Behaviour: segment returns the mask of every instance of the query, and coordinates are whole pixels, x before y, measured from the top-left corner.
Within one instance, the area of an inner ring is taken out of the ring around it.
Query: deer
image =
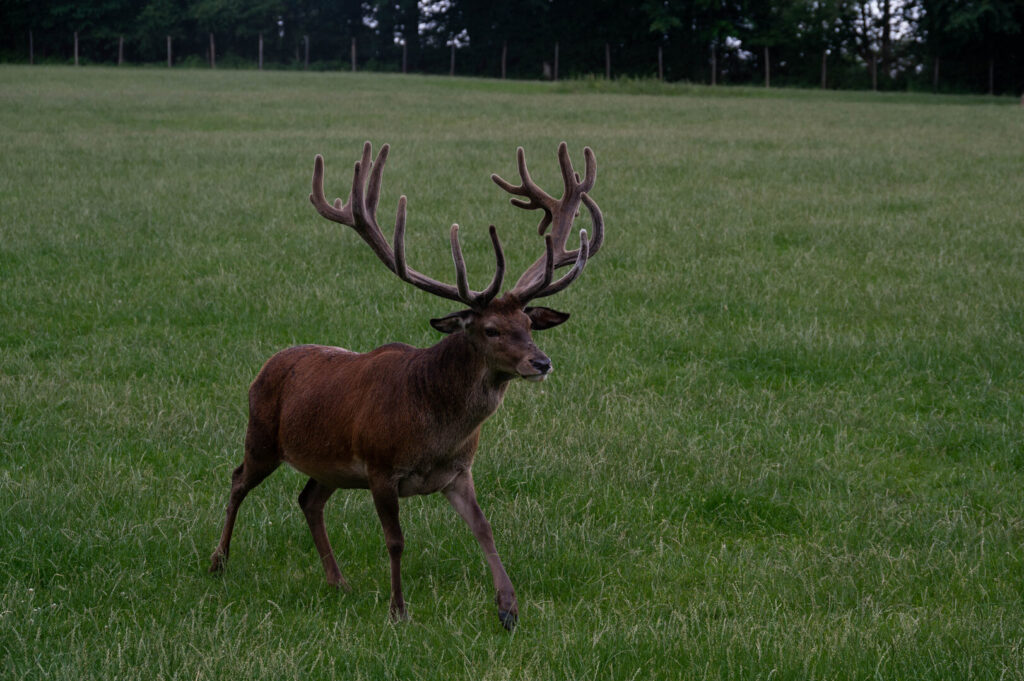
[[[520,617],[515,591],[496,549],[490,524],[478,503],[471,468],[479,443],[482,424],[498,409],[512,380],[543,381],[552,373],[552,361],[534,343],[531,333],[564,324],[570,315],[529,303],[561,292],[574,282],[604,242],[604,222],[600,209],[589,194],[597,178],[594,151],[586,147],[584,178],[574,171],[565,142],[557,147],[564,190],[560,199],[549,195],[531,179],[522,146],[516,150],[521,184],[515,185],[494,174],[491,178],[522,209],[543,211],[537,232],[544,237],[544,253],[525,270],[511,290],[499,296],[507,265],[494,224],[488,229],[496,263],[493,279],[480,292],[470,289],[456,223],[450,227],[450,248],[455,267],[455,285],[432,279],[407,265],[405,243],[406,195],[399,197],[392,247],[382,233],[376,217],[388,147],[385,143],[371,163],[372,147],[367,141],[355,168],[348,200],[328,202],[324,193],[324,159],[315,155],[310,201],[322,217],[352,228],[391,272],[418,289],[466,307],[429,322],[445,338],[427,349],[394,342],[364,353],[323,345],[298,345],[275,353],[260,369],[249,390],[249,416],[242,463],[233,470],[225,523],[209,569],[212,574],[224,570],[239,506],[249,493],[284,462],[309,478],[298,498],[329,584],[351,591],[338,565],[325,528],[324,506],[336,489],[368,489],[381,525],[390,562],[390,617],[396,621],[409,619],[400,578],[404,539],[399,520],[399,498],[441,492],[470,529],[483,552],[493,579],[499,622],[511,632]],[[581,204],[589,211],[594,237],[580,229],[578,249],[566,250],[566,243]],[[556,280],[554,270],[571,267]]]

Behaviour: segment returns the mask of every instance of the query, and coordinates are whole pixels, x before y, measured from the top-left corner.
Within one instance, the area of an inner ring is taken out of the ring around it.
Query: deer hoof
[[[512,611],[499,610],[498,615],[499,620],[504,628],[508,631],[513,631],[517,623],[518,616],[516,612]]]
[[[344,577],[338,571],[333,574],[329,574],[327,578],[327,582],[329,586],[342,590],[348,593],[352,593],[352,588]]]
[[[211,565],[209,569],[209,573],[216,573],[223,570],[226,560],[226,556],[218,550],[211,557]]]

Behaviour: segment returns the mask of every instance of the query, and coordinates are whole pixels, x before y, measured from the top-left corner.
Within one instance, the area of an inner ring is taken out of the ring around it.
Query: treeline
[[[1024,0],[591,0],[585,3],[574,0],[252,0],[0,0],[0,59],[9,62],[149,63],[246,67],[382,70],[522,78],[611,77],[659,77],[675,81],[851,88],[904,89],[1019,94],[1024,88]]]

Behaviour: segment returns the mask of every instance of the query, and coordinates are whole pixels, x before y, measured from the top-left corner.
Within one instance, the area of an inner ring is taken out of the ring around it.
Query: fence
[[[844,62],[824,51],[815,55],[802,55],[802,63],[776,55],[770,46],[746,53],[717,46],[683,46],[664,43],[617,45],[605,42],[597,55],[593,45],[567,47],[556,42],[543,54],[534,47],[504,40],[487,52],[478,48],[463,48],[454,44],[410,47],[406,43],[361,49],[358,38],[351,37],[346,50],[337,43],[316,46],[306,34],[293,49],[279,41],[266,41],[260,32],[249,46],[238,39],[228,40],[228,48],[219,53],[217,35],[166,36],[133,40],[109,32],[79,33],[63,36],[50,32],[29,31],[24,41],[10,41],[0,60],[11,61],[86,64],[164,63],[168,66],[254,68],[413,72],[473,76],[556,80],[566,76],[640,77],[718,84],[796,85],[851,89],[880,89],[878,62],[873,57],[866,63]],[[1024,64],[1000,64],[993,59],[980,63],[937,56],[915,70],[909,69],[902,82],[887,81],[886,87],[942,91],[976,90],[979,82],[987,83],[987,93],[1017,93],[1024,85]],[[159,62],[152,58],[158,51],[163,53]],[[618,59],[626,65],[618,71]]]

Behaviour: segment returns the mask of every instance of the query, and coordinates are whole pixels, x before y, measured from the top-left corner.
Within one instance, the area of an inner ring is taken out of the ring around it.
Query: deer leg
[[[225,522],[219,543],[211,557],[210,573],[220,571],[228,558],[230,541],[239,506],[249,492],[258,485],[281,464],[274,436],[259,420],[250,417],[245,440],[245,452],[242,464],[232,472],[232,482]]]
[[[222,570],[229,554],[230,542],[239,506],[250,491],[259,484],[277,468],[280,462],[276,462],[262,466],[257,466],[247,452],[244,462],[234,470],[232,476],[232,482],[228,505],[226,511],[226,517],[219,544],[211,556],[210,572],[217,572]]]
[[[299,496],[299,504],[303,511],[310,529],[314,543],[321,559],[326,575],[327,581],[331,586],[340,587],[347,591],[351,591],[351,587],[341,574],[327,535],[324,520],[324,505],[336,489],[328,487],[310,478]]]
[[[381,523],[390,560],[391,578],[391,595],[390,612],[392,619],[397,621],[408,619],[405,603],[402,592],[400,568],[401,557],[404,546],[404,540],[399,522],[399,505],[397,488],[389,482],[380,484],[371,484],[371,492],[375,507]]]
[[[518,617],[518,607],[513,586],[506,572],[494,543],[491,527],[477,501],[471,473],[467,470],[459,475],[442,491],[459,515],[466,521],[482,549],[486,560],[490,568],[495,589],[499,620],[504,627],[510,631],[515,627]]]

